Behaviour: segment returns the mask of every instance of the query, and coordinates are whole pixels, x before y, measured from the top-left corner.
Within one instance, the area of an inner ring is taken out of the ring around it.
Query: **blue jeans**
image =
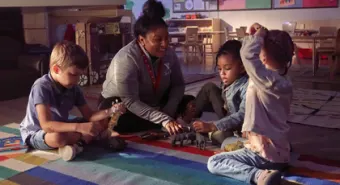
[[[268,169],[271,170],[282,170],[289,164],[283,163],[273,163],[263,158],[257,154],[248,149],[244,148],[239,150],[231,152],[226,152],[215,155],[209,158],[207,165],[209,171],[214,174],[228,177],[252,184],[251,183],[256,173],[260,170]]]
[[[29,146],[35,149],[42,150],[50,150],[54,149],[46,144],[45,139],[46,132],[42,130],[40,130],[36,132],[28,137],[26,143],[28,143]]]

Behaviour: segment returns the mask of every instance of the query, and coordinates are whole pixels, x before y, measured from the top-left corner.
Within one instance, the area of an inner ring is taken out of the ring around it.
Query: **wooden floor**
[[[308,154],[330,159],[340,160],[340,130],[335,129],[331,129],[312,127],[307,126],[303,125],[293,124],[292,123],[291,128],[289,135],[293,148],[293,152],[304,154]],[[0,102],[0,125],[16,122],[14,123],[20,123],[23,118],[25,114],[27,101],[27,97],[23,97],[18,99],[7,101]],[[192,63],[187,66],[184,65],[184,72],[194,73],[196,69],[196,73],[209,72],[213,72],[213,63],[211,62],[205,66],[202,66],[202,64],[196,63]],[[196,95],[202,85],[209,81],[213,81],[219,83],[218,78],[211,80],[207,80],[202,82],[191,84],[186,87],[186,93]],[[96,100],[89,99],[88,101],[91,107],[94,108],[96,107]],[[299,84],[294,84],[301,88],[305,87],[310,89],[304,82]],[[72,110],[72,114],[79,115],[79,114],[76,110]]]

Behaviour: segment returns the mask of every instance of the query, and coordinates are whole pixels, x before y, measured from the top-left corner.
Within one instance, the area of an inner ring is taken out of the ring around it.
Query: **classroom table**
[[[322,40],[327,40],[336,39],[336,36],[324,35],[313,35],[311,36],[292,36],[292,38],[293,42],[298,43],[307,43],[311,42],[313,44],[312,49],[312,56],[313,72],[313,76],[315,76],[317,68],[318,68],[318,63],[316,61],[316,43]]]
[[[199,36],[200,35],[213,34],[223,34],[226,32],[222,31],[198,31]],[[169,32],[169,35],[173,37],[176,36],[185,36],[186,32],[185,31],[183,32],[179,31],[177,32]]]

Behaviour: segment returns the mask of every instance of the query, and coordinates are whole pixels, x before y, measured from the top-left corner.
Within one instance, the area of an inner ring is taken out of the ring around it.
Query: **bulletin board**
[[[173,0],[173,12],[176,13],[194,12],[217,11],[225,11],[246,10],[272,9],[293,9],[316,8],[335,8],[339,7],[339,0]]]
[[[173,0],[173,11],[174,13],[189,12],[198,12],[213,11],[217,11],[218,9],[218,0]]]
[[[278,9],[301,8],[299,9],[308,8],[334,8],[338,7],[338,0],[273,0],[273,8]]]
[[[237,10],[247,10],[266,9],[271,9],[272,7],[272,0],[219,0],[219,10],[221,11],[228,10],[226,11]]]

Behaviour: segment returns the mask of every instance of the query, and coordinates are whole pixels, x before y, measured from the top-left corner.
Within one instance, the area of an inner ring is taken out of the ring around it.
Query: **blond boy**
[[[51,54],[50,63],[50,72],[35,81],[31,89],[28,101],[26,115],[20,125],[20,130],[23,141],[32,148],[42,150],[59,149],[59,153],[64,160],[71,160],[83,149],[80,143],[90,143],[94,137],[107,130],[107,126],[100,122],[115,112],[124,112],[126,108],[121,104],[115,105],[108,109],[97,112],[93,112],[88,105],[80,88],[77,84],[81,75],[86,71],[89,62],[86,54],[82,48],[75,44],[70,42],[62,42],[56,44]],[[82,120],[79,119],[69,120],[69,113],[75,105],[83,116]]]

